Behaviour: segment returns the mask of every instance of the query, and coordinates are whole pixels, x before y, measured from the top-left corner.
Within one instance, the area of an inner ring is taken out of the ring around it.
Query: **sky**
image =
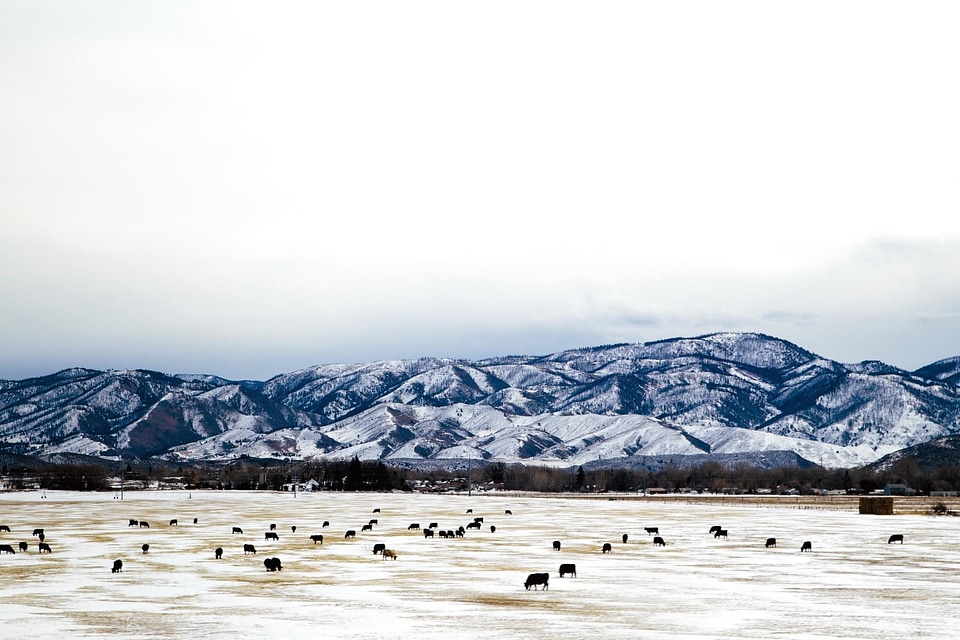
[[[736,331],[766,332],[843,363],[877,359],[909,370],[960,353],[960,39],[955,38],[960,6],[952,2],[484,2],[188,2],[1,0],[0,13],[0,379],[19,379],[77,366],[261,379],[315,364],[433,356],[471,359],[510,354],[539,355],[576,347]]]

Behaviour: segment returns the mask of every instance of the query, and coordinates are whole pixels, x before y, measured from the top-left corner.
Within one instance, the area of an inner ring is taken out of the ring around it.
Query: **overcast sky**
[[[19,379],[69,367],[140,368],[261,379],[314,364],[432,356],[475,358],[728,331],[763,331],[844,363],[873,358],[909,369],[960,353],[960,8],[957,2],[449,2],[182,2],[1,0],[0,22],[0,379]]]

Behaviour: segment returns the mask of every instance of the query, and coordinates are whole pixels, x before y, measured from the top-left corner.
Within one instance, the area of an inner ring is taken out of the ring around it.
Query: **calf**
[[[295,526],[291,526],[291,531],[292,533],[296,533],[297,527]]]
[[[35,528],[37,529],[34,529],[32,534],[33,536],[37,536],[44,533],[44,529],[40,528]]]
[[[178,520],[176,519],[171,519],[169,522],[169,526],[177,526],[178,524]]]
[[[256,550],[253,544],[244,544],[243,547],[244,553],[245,555],[249,553],[256,554]]]
[[[215,549],[215,559],[222,559],[223,549],[219,547]]]
[[[385,544],[383,543],[376,543],[373,548],[373,554],[375,555],[379,553],[382,553],[385,549]]]
[[[723,537],[724,538],[728,538],[728,534],[727,530],[723,529],[719,529],[714,533],[714,537],[717,538]]]
[[[408,530],[418,530],[421,528],[420,527],[419,523],[412,523],[408,526]]]
[[[765,543],[765,548],[776,547],[776,538],[768,538]]]
[[[434,531],[428,528],[423,530],[424,539],[425,538],[433,538],[434,536]]]
[[[559,573],[562,579],[567,573],[572,574],[573,577],[576,577],[576,564],[561,564],[559,567]]]
[[[271,523],[269,527],[270,531],[275,531],[276,529],[276,525],[275,523]]]
[[[149,544],[143,544],[141,548],[142,548],[142,553],[145,554],[149,551]]]
[[[198,524],[198,518],[194,518],[193,520],[193,524]]]
[[[42,533],[41,532],[38,536],[39,541],[42,542],[45,540],[45,535]]]
[[[491,525],[490,528],[491,533],[494,533],[496,531],[496,527],[493,525]]]
[[[433,529],[434,529],[438,528],[438,524],[437,522],[434,522],[430,523],[428,528]]]
[[[608,553],[612,551],[612,545],[609,543],[604,543],[602,547],[602,553]]]
[[[655,536],[653,542],[654,547],[658,546],[665,547],[665,542],[663,538],[659,536]]]
[[[118,559],[114,561],[111,571],[111,573],[117,573],[122,572],[122,564],[123,566],[122,560]]]
[[[272,572],[277,571],[281,571],[282,569],[281,563],[279,559],[275,557],[271,558],[264,559],[264,565],[268,571]]]
[[[347,538],[355,538],[356,536],[356,531],[354,530],[347,530],[344,537]]]
[[[903,535],[901,534],[892,534],[888,539],[888,544],[890,544],[894,542],[898,542],[903,545]]]
[[[627,543],[628,539],[628,534],[623,534],[622,537],[622,541],[625,545]]]
[[[148,522],[146,521],[140,521],[139,523],[139,527],[142,528],[149,528],[150,526]]]
[[[269,532],[265,532],[265,540],[275,540],[279,541],[279,539],[278,534],[272,531],[267,531]]]
[[[512,511],[508,509],[505,510],[505,515],[512,515]]]
[[[319,534],[315,534],[310,536],[310,538],[315,544],[319,543],[323,544],[323,536]]]
[[[24,542],[20,542],[19,545],[19,550],[22,552],[27,552],[28,550],[28,543]]]
[[[804,541],[801,547],[801,552],[809,551],[812,552],[812,545],[811,541]]]
[[[529,574],[524,584],[526,591],[532,586],[536,590],[537,585],[542,585],[544,590],[548,589],[549,573],[533,573]]]
[[[328,527],[330,525],[329,521],[324,521],[322,524],[322,528]]]
[[[4,553],[15,554],[16,552],[12,546],[8,544],[0,544],[0,553]]]
[[[233,527],[232,530],[232,534],[243,534],[243,532],[242,528],[238,527]]]
[[[138,520],[130,519],[129,522],[128,526],[133,527],[139,526],[139,522]]]
[[[558,551],[561,549],[561,542],[557,540],[554,540],[552,544],[553,550]]]
[[[469,509],[467,509],[465,513],[468,514],[474,513],[472,508]]]
[[[659,534],[659,532],[658,527],[644,527],[645,531],[649,534],[647,535],[655,534],[653,535]]]
[[[391,558],[396,561],[397,557],[396,552],[390,549],[384,549],[381,554],[383,559]]]

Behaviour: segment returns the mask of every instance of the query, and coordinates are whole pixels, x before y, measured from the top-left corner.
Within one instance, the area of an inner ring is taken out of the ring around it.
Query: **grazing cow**
[[[496,531],[496,527],[493,525],[491,525],[490,528],[491,533],[494,533]]]
[[[134,527],[139,526],[139,522],[138,520],[130,519],[129,522],[128,526],[130,527]]]
[[[801,547],[801,552],[809,551],[812,552],[812,545],[811,541],[804,541]]]
[[[602,547],[602,553],[608,553],[612,551],[612,545],[609,543],[604,543]]]
[[[573,577],[576,577],[576,564],[561,564],[559,568],[559,573],[562,579],[567,573],[572,574]]]
[[[654,547],[659,546],[665,547],[665,542],[663,538],[659,536],[655,536],[653,542]]]
[[[447,530],[446,533],[446,537],[448,538],[452,538],[456,537],[455,532],[452,530]]]
[[[424,539],[425,538],[433,538],[434,536],[434,531],[428,528],[423,530]]]
[[[243,532],[242,528],[238,527],[233,527],[232,530],[232,534],[243,534]]]
[[[474,522],[483,524],[482,523],[484,522],[484,518],[482,517],[475,517],[473,520]]]
[[[34,529],[32,534],[33,536],[37,536],[44,533],[44,529],[40,528],[35,528],[37,529]]]
[[[903,535],[901,534],[892,534],[888,539],[888,544],[890,544],[894,542],[898,542],[903,545]]]
[[[442,538],[447,538],[447,531],[441,529],[441,530],[438,531],[438,536]]]
[[[715,532],[714,537],[717,538],[723,537],[724,538],[728,538],[728,531],[725,529],[719,529]]]
[[[344,537],[347,538],[355,538],[356,536],[356,531],[354,530],[347,530]]]
[[[264,565],[268,571],[272,572],[277,571],[281,571],[282,569],[281,563],[279,559],[275,557],[271,558],[264,559]]]
[[[244,553],[245,555],[250,553],[255,554],[256,554],[256,550],[253,544],[244,544],[243,547]]]
[[[373,554],[375,555],[383,552],[385,548],[385,544],[383,543],[376,543],[373,548]]]
[[[296,533],[297,526],[291,526],[291,529],[292,533]]]
[[[373,529],[373,525],[367,524],[366,525],[362,525],[361,530],[361,532],[368,531],[372,531]]]
[[[276,525],[275,523],[271,523],[269,527],[270,531],[275,531],[276,529]]]
[[[323,536],[319,534],[315,534],[310,536],[310,538],[316,545],[319,541],[319,543],[323,544]]]
[[[715,525],[710,528],[709,533],[714,534],[718,531],[720,531],[722,527],[718,525]]]
[[[370,519],[368,522],[369,525],[378,525],[378,519]]]
[[[512,511],[508,509],[506,509],[505,512],[506,515],[512,515]]]
[[[428,528],[433,529],[439,528],[438,527],[438,523],[434,522],[430,523]]]
[[[149,544],[146,544],[146,543],[142,545],[141,550],[142,548],[142,553],[145,554],[149,551]]]
[[[178,524],[178,520],[176,519],[171,519],[169,523],[169,526],[177,526]]]
[[[475,529],[479,530],[481,527],[481,523],[479,522],[470,522],[466,527],[466,529]]]
[[[12,546],[8,544],[0,544],[0,553],[4,553],[15,554],[16,552]]]
[[[645,531],[650,535],[652,534],[655,535],[659,534],[659,532],[658,527],[644,527]]]
[[[549,573],[533,573],[529,574],[524,584],[526,591],[532,586],[536,590],[536,585],[542,585],[544,590],[548,589]]]
[[[330,525],[329,521],[324,521],[322,524],[322,528],[328,527]]]
[[[627,543],[628,539],[628,534],[623,534],[622,537],[622,541],[625,545]]]
[[[222,558],[223,550],[221,547],[219,547],[215,549],[215,559],[220,559]]]
[[[122,560],[118,559],[114,561],[111,571],[111,573],[117,573],[122,572],[122,564],[123,566]]]
[[[139,526],[141,528],[149,528],[150,526],[148,522],[146,521],[140,521]]]
[[[9,532],[11,531],[8,525],[0,525],[0,532]]]
[[[373,508],[373,513],[379,513],[381,512],[380,508],[375,508],[374,510]]]
[[[765,543],[765,548],[774,547],[776,547],[776,538],[768,538]]]
[[[465,513],[468,514],[474,513],[472,508],[469,509],[467,509]]]
[[[45,540],[45,535],[42,533],[41,532],[38,536],[39,541],[42,542]]]
[[[28,550],[28,543],[24,542],[20,542],[19,545],[19,550],[22,552],[27,552]]]
[[[455,536],[459,538],[464,537],[465,532],[463,528],[461,527],[455,532]]]
[[[265,540],[275,540],[279,541],[279,539],[278,534],[272,531],[267,531],[269,532],[265,532]]]
[[[552,546],[553,550],[558,551],[560,551],[561,547],[561,542],[557,540],[553,541]]]
[[[408,530],[418,530],[421,528],[420,527],[419,523],[412,523],[408,526]]]
[[[384,549],[381,554],[383,560],[390,558],[396,561],[397,557],[396,552],[390,549]]]

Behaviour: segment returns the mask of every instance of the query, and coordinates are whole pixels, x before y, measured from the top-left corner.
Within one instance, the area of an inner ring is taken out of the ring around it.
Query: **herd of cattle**
[[[422,531],[424,538],[433,538],[435,534],[442,538],[460,538],[465,536],[467,530],[480,530],[484,521],[484,517],[474,517],[472,521],[455,529],[441,529],[436,521],[423,528],[416,522],[408,524],[407,531]],[[524,583],[525,590],[541,588],[545,591],[549,585],[549,572],[530,573]],[[390,559],[397,560],[398,554],[383,543],[376,543],[373,547],[373,555],[380,554],[383,560]],[[32,535],[38,538],[38,553],[53,553],[50,545],[45,540],[44,528],[34,528]],[[653,537],[653,547],[666,547],[666,540],[660,536],[659,527],[643,527],[646,534]],[[275,556],[264,559],[263,564],[268,572],[282,571],[281,560]],[[570,575],[575,578],[578,574],[574,563],[561,563],[559,567],[560,578]],[[276,524],[270,524],[264,535],[264,542],[279,542],[280,538],[276,530]],[[728,531],[718,524],[709,528],[709,534],[716,538],[729,538]],[[150,529],[149,521],[130,519],[127,527]],[[360,528],[361,533],[373,530],[374,526],[379,524],[379,518],[373,518]],[[244,555],[256,554],[257,550],[253,544],[243,542],[242,547]],[[10,544],[0,544],[0,554],[15,554],[17,550]],[[111,573],[122,573],[123,561],[116,558],[111,568]],[[323,544],[324,538],[323,534],[311,534],[306,538],[315,544]],[[892,534],[887,541],[888,545],[896,542],[903,544],[903,534]],[[812,541],[803,541],[800,552],[812,552]],[[356,539],[357,529],[347,529],[343,539]],[[772,537],[765,540],[764,548],[777,547],[777,539]],[[608,542],[601,545],[601,554],[613,552],[613,545]],[[17,544],[21,553],[28,552],[29,544],[22,540]],[[214,559],[222,559],[224,551],[221,546],[214,549]],[[243,528],[234,525],[231,535],[244,535]],[[560,551],[562,546],[560,540],[554,540],[551,547],[555,551]],[[142,554],[147,554],[151,546],[145,542],[141,547]],[[0,525],[0,532],[12,533],[9,525]],[[178,518],[169,520],[169,526],[178,526]],[[629,536],[625,532],[621,539],[623,544],[627,544]],[[323,521],[322,528],[330,527],[330,521]],[[496,533],[496,526],[490,525],[490,533]],[[297,526],[290,526],[291,533],[296,534]],[[512,510],[506,509],[504,515],[512,515]],[[379,507],[372,512],[381,513]],[[473,509],[467,509],[466,513],[471,514]],[[194,518],[193,523],[198,525],[198,519]]]

